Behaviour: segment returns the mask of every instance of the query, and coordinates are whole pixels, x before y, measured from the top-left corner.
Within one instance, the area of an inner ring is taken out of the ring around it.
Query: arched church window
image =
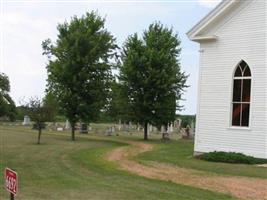
[[[251,98],[251,73],[250,69],[248,65],[245,61],[242,60],[238,65],[235,70],[234,77],[233,89],[232,110],[232,126],[247,127],[249,126],[250,106]]]

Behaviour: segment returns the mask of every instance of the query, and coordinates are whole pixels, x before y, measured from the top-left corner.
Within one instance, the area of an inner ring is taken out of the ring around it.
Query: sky
[[[136,32],[140,35],[152,22],[159,21],[168,27],[172,27],[174,31],[178,33],[181,40],[182,53],[181,54],[181,70],[190,75],[186,83],[191,87],[186,89],[182,99],[185,99],[179,103],[185,107],[181,114],[196,114],[197,94],[198,72],[199,65],[198,62],[198,44],[191,41],[187,38],[186,33],[218,4],[219,0],[147,0],[114,0],[96,1],[38,0],[0,0],[0,58],[0,71],[8,75],[10,81],[11,89],[10,95],[17,104],[33,96],[43,97],[45,89],[47,76],[46,70],[47,58],[42,53],[41,42],[49,37],[54,42],[57,37],[57,24],[69,19],[75,15],[79,16],[96,9],[100,15],[106,18],[106,27],[114,36],[118,45],[121,47],[127,36]]]

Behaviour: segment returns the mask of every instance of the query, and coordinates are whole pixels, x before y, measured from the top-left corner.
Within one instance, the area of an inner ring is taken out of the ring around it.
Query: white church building
[[[195,142],[194,150],[195,154],[214,151],[239,152],[256,157],[263,158],[267,158],[267,0],[224,0],[216,7],[187,33],[189,39],[200,44],[200,63],[198,97],[197,116]]]

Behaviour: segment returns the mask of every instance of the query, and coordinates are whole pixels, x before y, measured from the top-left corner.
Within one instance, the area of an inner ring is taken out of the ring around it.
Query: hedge
[[[241,153],[231,152],[213,151],[215,152],[205,153],[203,154],[198,156],[199,159],[208,161],[217,162],[231,163],[248,164],[263,164],[267,163],[267,159],[256,158],[251,156],[247,156],[247,155]]]

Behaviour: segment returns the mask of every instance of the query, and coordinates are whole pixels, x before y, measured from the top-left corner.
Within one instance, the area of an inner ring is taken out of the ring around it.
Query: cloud
[[[216,7],[214,6],[218,5],[218,3],[222,0],[198,0],[199,4],[206,7],[211,8]]]
[[[2,23],[3,27],[2,31],[3,35],[3,58],[1,62],[3,72],[9,76],[11,87],[11,95],[16,102],[23,96],[27,98],[31,96],[39,95],[43,96],[46,82],[45,58],[42,54],[41,41],[49,37],[56,35],[56,22],[51,20],[47,20],[44,18],[34,17],[22,12],[6,11],[3,16]]]

